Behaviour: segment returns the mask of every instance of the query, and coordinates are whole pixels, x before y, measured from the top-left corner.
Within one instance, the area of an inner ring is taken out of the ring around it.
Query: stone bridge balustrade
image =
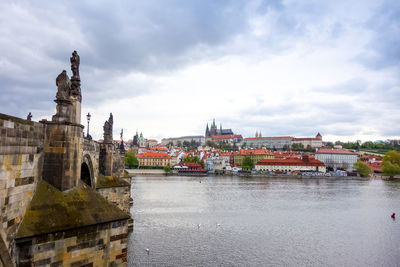
[[[57,105],[56,112],[51,121],[42,120],[41,123],[9,116],[4,114],[0,115],[0,265],[34,266],[39,265],[61,266],[65,265],[126,266],[128,227],[132,222],[129,213],[130,183],[118,177],[123,174],[124,164],[124,152],[116,148],[112,141],[106,144],[83,138],[82,131],[83,127],[80,123],[81,111],[81,99],[79,69],[80,58],[75,50],[70,60],[73,74],[70,81],[65,70],[56,79],[58,90],[55,101]],[[108,176],[100,176],[101,166],[107,166]],[[112,115],[109,120],[108,135],[112,132]]]

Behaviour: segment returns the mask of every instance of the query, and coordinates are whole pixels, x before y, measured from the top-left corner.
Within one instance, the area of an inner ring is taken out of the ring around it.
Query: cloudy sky
[[[125,139],[130,139],[137,130],[149,138],[204,134],[206,123],[215,118],[217,123],[247,137],[253,136],[258,129],[265,136],[313,136],[320,131],[325,140],[372,140],[400,137],[400,1],[350,1],[288,0],[282,1],[198,0],[72,1],[15,1],[1,0],[0,5],[0,112],[25,118],[28,112],[32,112],[34,120],[49,119],[55,112],[56,77],[65,68],[71,77],[69,58],[73,50],[77,50],[81,58],[81,73],[83,102],[82,121],[86,122],[85,114],[92,114],[91,131],[94,138],[102,138],[102,126],[111,111],[114,116],[114,137],[119,138],[119,130],[124,127]]]

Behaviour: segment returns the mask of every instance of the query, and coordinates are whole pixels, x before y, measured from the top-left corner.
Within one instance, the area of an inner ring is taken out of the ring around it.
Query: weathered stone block
[[[3,127],[8,128],[14,128],[14,122],[5,120],[3,122]]]

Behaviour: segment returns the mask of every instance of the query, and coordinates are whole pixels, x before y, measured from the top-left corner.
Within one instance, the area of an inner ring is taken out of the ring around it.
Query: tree
[[[247,156],[243,158],[242,164],[242,168],[245,169],[253,169],[254,167],[254,163],[253,159],[249,156]]]
[[[244,149],[245,147],[246,149],[247,143],[246,142],[243,142],[241,147]]]
[[[335,145],[331,142],[326,142],[326,145],[324,146],[331,148],[335,147],[333,146]]]
[[[163,168],[165,173],[165,175],[169,175],[171,172],[171,170],[170,166],[166,165],[168,166],[164,166]]]
[[[367,141],[363,143],[362,142],[361,148],[369,149],[373,149],[375,146],[373,142],[371,141]]]
[[[301,143],[293,143],[291,147],[291,149],[296,151],[298,150],[302,150],[304,149],[304,145]]]
[[[125,166],[127,166],[131,168],[137,166],[138,164],[138,160],[134,153],[132,152],[127,152],[125,155]]]
[[[209,139],[206,143],[206,145],[210,147],[216,148],[219,146],[214,142],[213,142],[210,140]]]
[[[362,177],[367,177],[369,176],[371,172],[371,168],[367,164],[360,161],[356,161],[358,162],[354,163],[354,167],[360,175]]]
[[[195,156],[193,157],[189,155],[189,156],[184,157],[183,161],[186,162],[191,162],[200,163],[200,160],[198,156]]]
[[[396,151],[392,150],[388,152],[387,152],[383,158],[382,171],[383,169],[384,174],[391,177],[392,178],[396,175],[400,174],[400,153]]]

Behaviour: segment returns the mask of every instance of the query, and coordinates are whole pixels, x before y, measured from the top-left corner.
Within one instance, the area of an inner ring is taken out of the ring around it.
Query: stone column
[[[103,175],[107,176],[111,176],[113,172],[113,157],[114,147],[113,143],[102,143],[100,146],[99,170]]]
[[[73,188],[77,185],[81,173],[82,151],[81,142],[83,126],[79,124],[69,124],[67,123],[63,124],[55,122],[46,122],[44,150],[43,179],[60,190],[63,191]]]
[[[56,79],[57,91],[55,103],[57,102],[56,113],[50,122],[45,122],[46,126],[45,132],[44,149],[43,179],[63,192],[76,186],[81,174],[83,126],[80,124],[81,120],[81,95],[79,69],[80,58],[75,50],[70,59],[73,76],[70,80],[65,70],[60,73]]]

